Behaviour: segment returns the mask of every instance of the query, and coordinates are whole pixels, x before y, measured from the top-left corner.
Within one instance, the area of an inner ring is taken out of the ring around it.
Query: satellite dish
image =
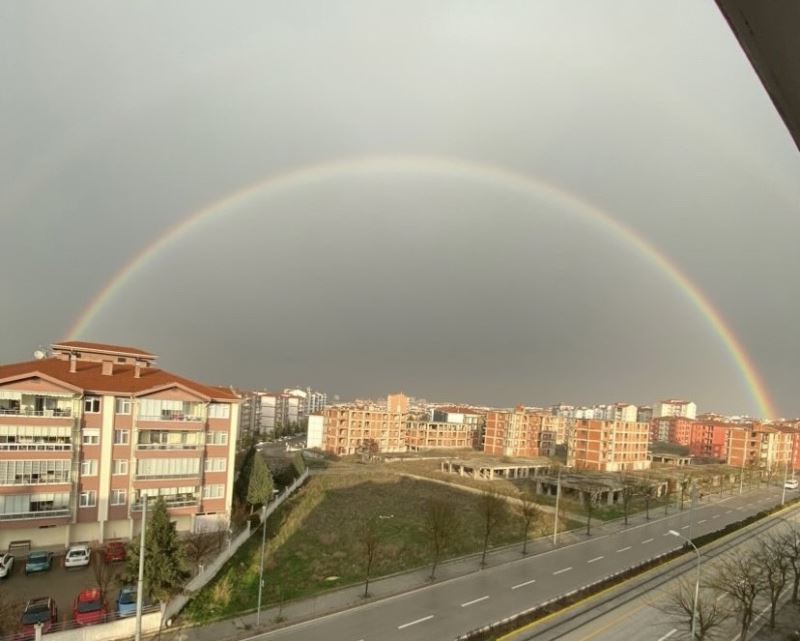
[[[40,360],[44,359],[46,355],[44,351],[37,349],[33,354],[36,360]]]

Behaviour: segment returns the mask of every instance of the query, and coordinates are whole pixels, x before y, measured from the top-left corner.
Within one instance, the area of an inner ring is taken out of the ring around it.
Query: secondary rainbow
[[[110,302],[121,288],[145,268],[149,261],[176,243],[186,235],[216,218],[229,214],[259,199],[342,177],[394,173],[436,175],[486,184],[502,189],[516,191],[550,203],[585,219],[611,233],[659,269],[692,303],[706,320],[732,359],[762,417],[772,418],[777,416],[763,381],[743,346],[720,314],[700,289],[666,256],[642,236],[595,205],[544,180],[504,168],[451,157],[420,155],[369,155],[348,157],[324,163],[309,165],[270,175],[222,198],[192,213],[171,227],[151,244],[145,247],[114,275],[82,311],[67,335],[67,339],[76,339],[82,336],[98,313]]]

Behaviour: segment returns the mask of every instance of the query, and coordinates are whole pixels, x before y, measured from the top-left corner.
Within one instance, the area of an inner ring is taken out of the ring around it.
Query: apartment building
[[[155,355],[136,348],[68,340],[51,346],[52,356],[37,360],[0,366],[0,550],[12,540],[29,539],[39,546],[132,537],[141,518],[142,497],[162,495],[179,530],[227,525],[231,504],[239,399],[232,391],[199,383],[155,367]]]
[[[738,467],[755,468],[774,473],[792,466],[795,446],[796,434],[792,432],[779,429],[775,427],[755,423],[748,425],[731,425],[727,432],[726,452],[727,456],[726,462],[730,465]]]
[[[613,472],[627,470],[641,470],[650,468],[648,448],[650,425],[646,423],[615,421],[608,421],[593,419],[578,419],[570,431],[568,443],[567,465],[579,469]]]
[[[689,449],[690,455],[697,457],[717,459],[723,461],[727,460],[728,432],[731,426],[727,423],[716,419],[696,420],[692,425]]]
[[[478,424],[460,422],[409,420],[406,426],[406,445],[408,450],[415,451],[429,449],[478,449],[480,445],[481,430]]]
[[[696,418],[697,407],[695,403],[683,400],[670,399],[660,401],[655,404],[653,418],[676,416],[692,419]]]
[[[402,394],[394,394],[389,396],[385,405],[365,402],[327,406],[322,412],[323,422],[323,450],[339,455],[355,454],[374,446],[381,452],[406,452],[406,425],[408,417],[408,398]]]
[[[651,406],[638,406],[637,411],[636,422],[644,422],[649,423],[653,419],[654,411]]]
[[[547,455],[552,453],[550,449],[555,443],[548,438],[543,446],[541,437],[543,417],[552,415],[539,411],[533,411],[519,405],[515,410],[495,410],[487,412],[483,449],[485,453],[497,456],[533,457],[541,455]]]
[[[675,416],[653,418],[650,422],[650,435],[651,441],[657,441],[671,443],[687,447],[689,447],[692,441],[692,432],[695,421],[687,418]]]

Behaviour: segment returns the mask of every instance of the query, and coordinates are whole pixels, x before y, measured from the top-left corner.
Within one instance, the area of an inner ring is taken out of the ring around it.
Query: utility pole
[[[559,509],[560,491],[560,483],[561,469],[559,466],[557,477],[557,489],[555,507],[553,541],[554,546],[557,544],[558,522]]]
[[[143,599],[144,557],[145,559],[145,539],[147,511],[147,494],[142,494],[142,517],[140,538],[139,561],[139,566],[137,586],[136,616],[135,627],[135,641],[141,641],[141,626]]]
[[[262,530],[261,554],[260,565],[259,582],[258,595],[257,616],[256,625],[260,626],[260,615],[262,600],[264,564],[265,549],[266,527],[266,504],[262,506],[261,524]]]

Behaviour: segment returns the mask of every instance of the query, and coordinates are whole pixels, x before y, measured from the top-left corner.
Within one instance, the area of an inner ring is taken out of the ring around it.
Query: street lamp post
[[[266,505],[262,505],[262,510],[261,522],[262,531],[261,554],[260,564],[259,583],[258,595],[257,616],[256,624],[260,626],[260,615],[262,600],[263,581],[264,563],[265,548],[266,528],[266,520],[265,516],[266,512]]]
[[[135,641],[141,641],[141,626],[142,618],[143,596],[144,561],[145,555],[145,539],[147,511],[148,496],[144,492],[141,496],[142,506],[142,514],[139,555],[139,562],[137,586],[136,614],[135,627]]]
[[[692,547],[697,557],[697,566],[692,615],[691,628],[691,635],[692,641],[696,640],[696,626],[699,590],[701,570],[701,557],[699,551],[693,542],[675,530],[669,530],[669,534],[680,538],[689,543]]]
[[[553,540],[553,544],[556,545],[557,543],[558,521],[559,503],[560,495],[560,483],[561,469],[559,466],[557,477],[557,489],[555,507],[554,525]]]

